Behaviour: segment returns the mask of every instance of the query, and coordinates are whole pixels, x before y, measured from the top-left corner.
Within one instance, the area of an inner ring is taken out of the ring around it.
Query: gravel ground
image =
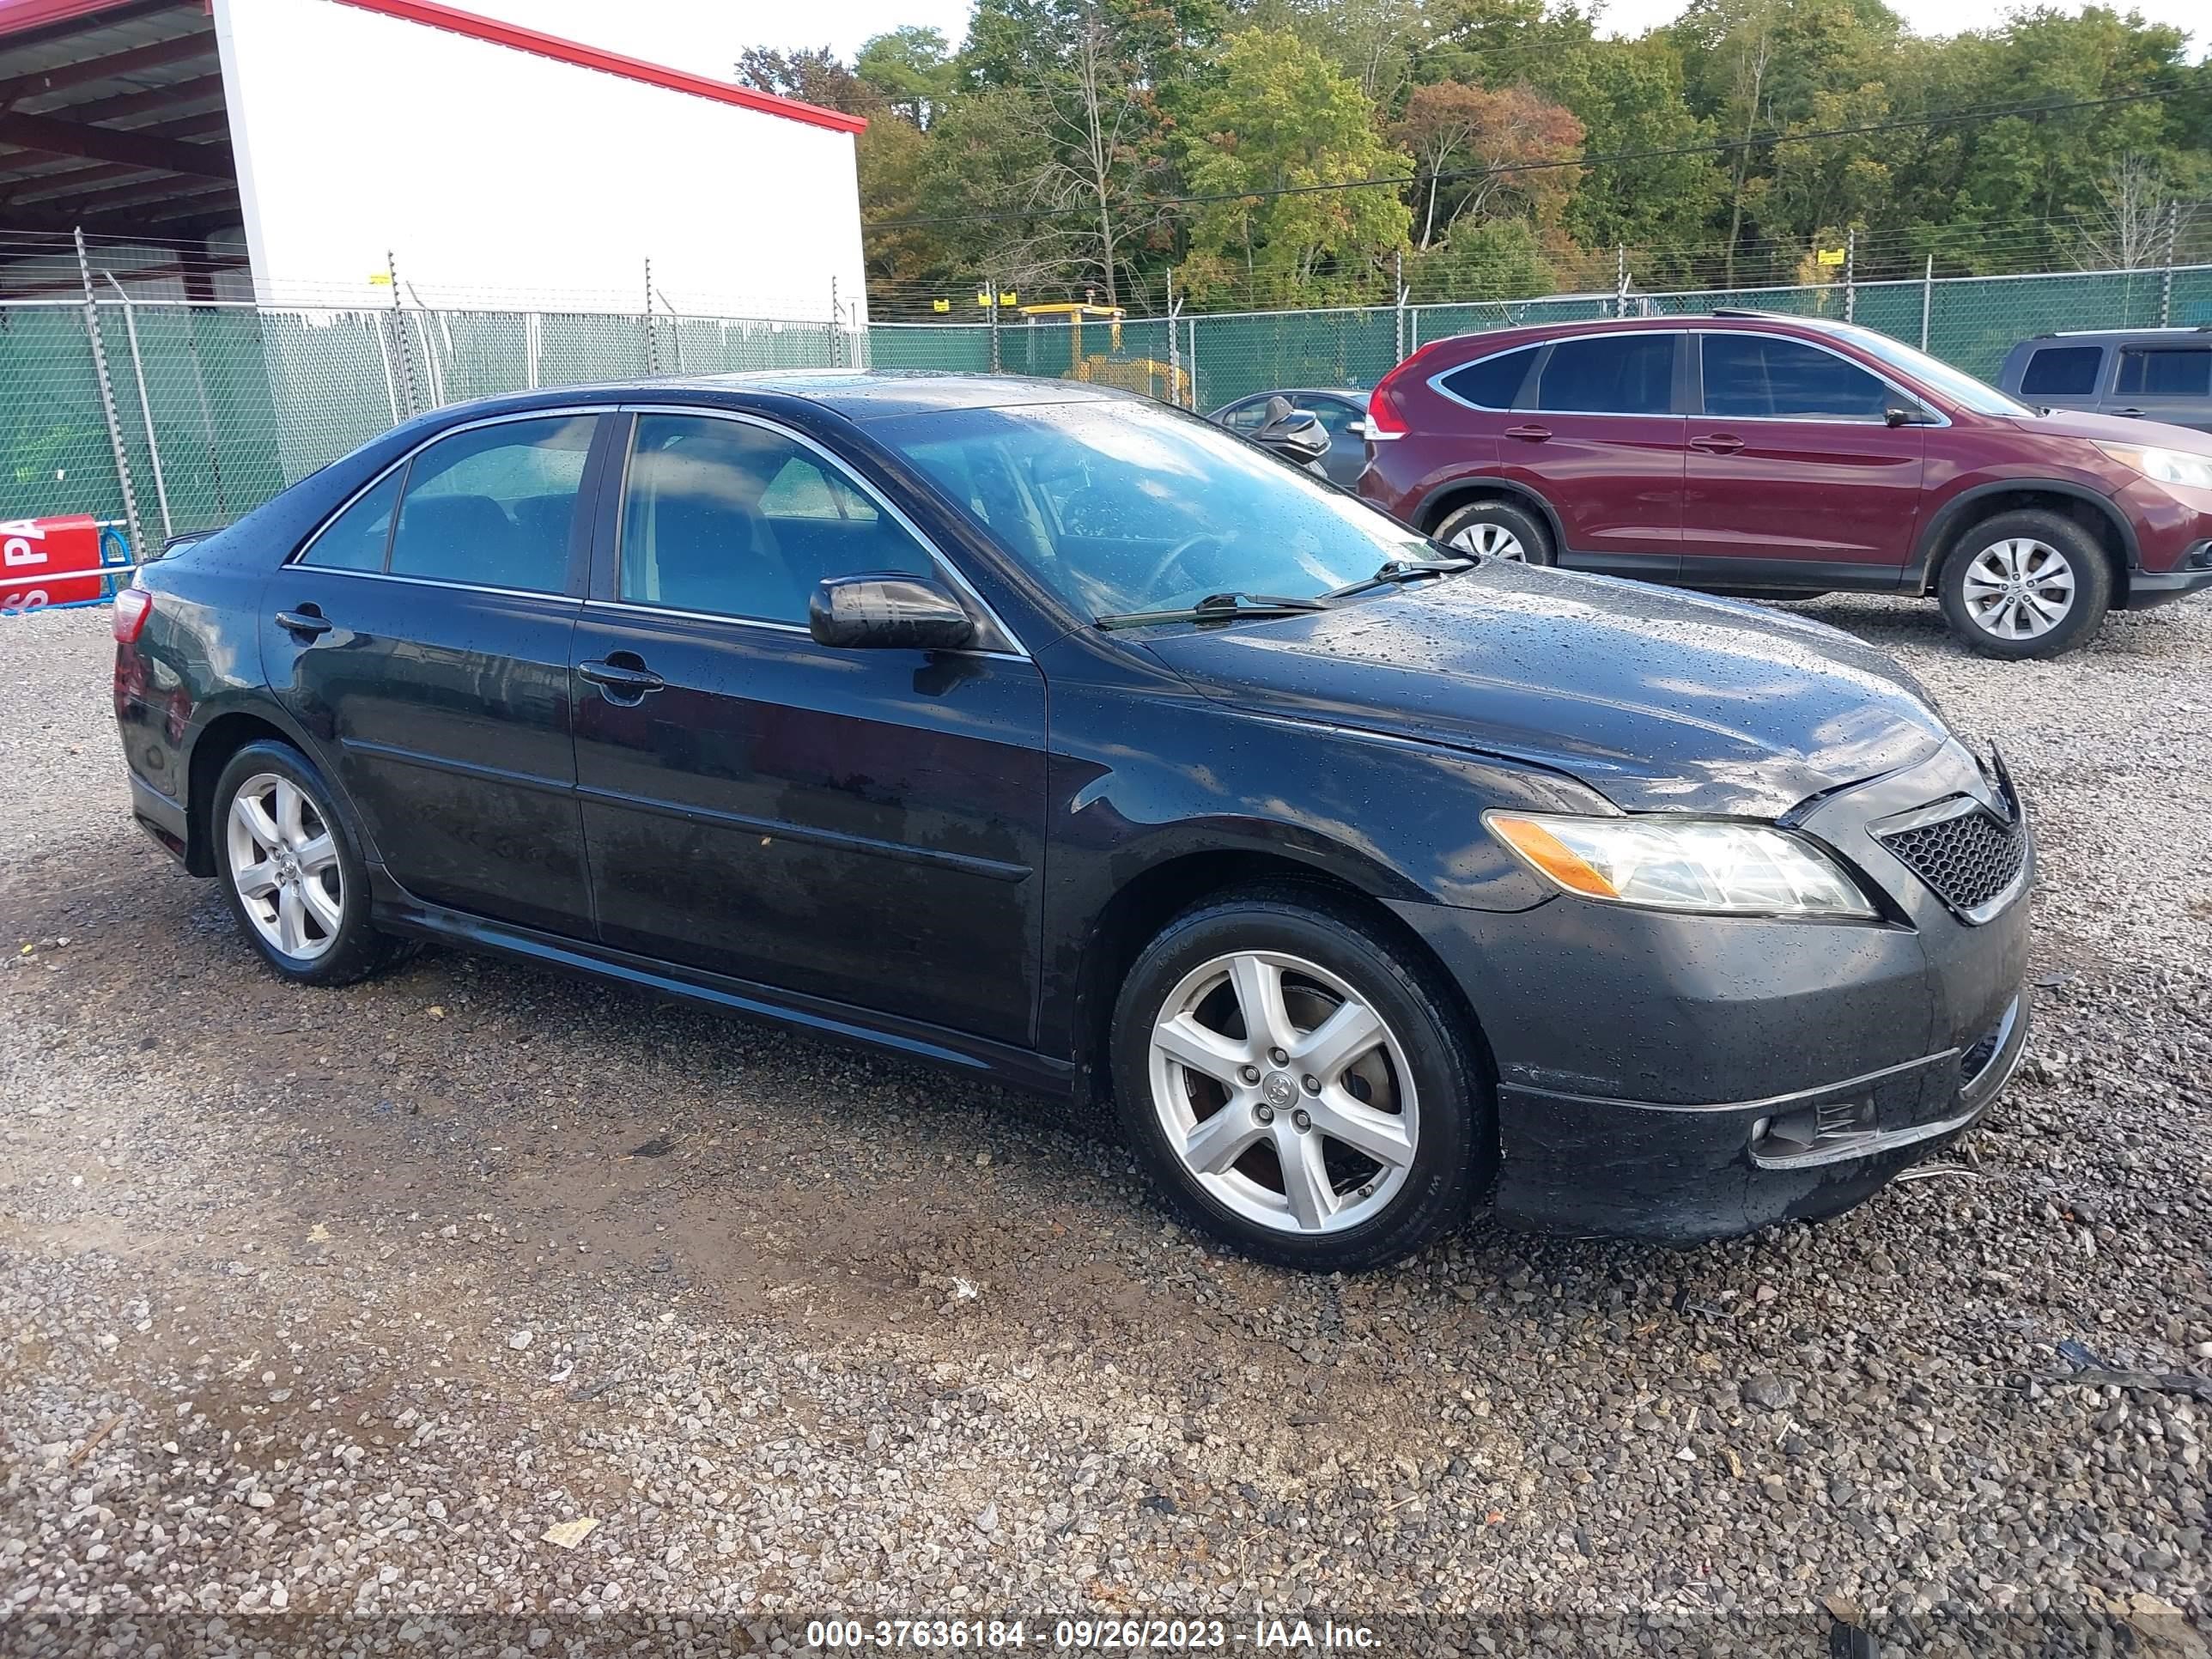
[[[2029,1064],[1998,1111],[1944,1161],[1844,1218],[1689,1252],[1512,1236],[1484,1222],[1405,1267],[1354,1279],[1297,1278],[1218,1255],[1161,1219],[1109,1131],[960,1080],[606,988],[438,951],[342,993],[290,990],[259,970],[209,884],[187,878],[131,826],[110,714],[105,614],[88,611],[0,622],[0,1651],[142,1652],[359,1650],[522,1652],[758,1644],[820,1613],[1011,1617],[1137,1615],[1366,1621],[1384,1650],[1827,1652],[1838,1617],[1879,1632],[1883,1651],[2205,1651],[2212,1608],[2204,1440],[2212,1401],[2212,604],[2114,618],[2095,649],[2054,665],[1991,665],[1952,647],[1929,608],[1838,599],[1796,607],[1876,640],[1921,674],[1959,725],[2003,740],[2043,836],[2035,969],[2044,1002]]]

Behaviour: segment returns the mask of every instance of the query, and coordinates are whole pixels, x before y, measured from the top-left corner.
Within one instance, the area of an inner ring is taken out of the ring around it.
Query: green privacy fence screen
[[[118,447],[129,471],[139,520],[133,543],[228,522],[310,471],[415,413],[493,393],[605,380],[784,368],[918,368],[1068,377],[1127,387],[1205,410],[1270,387],[1370,386],[1409,350],[1446,336],[1540,322],[1698,313],[1724,306],[1854,320],[1917,345],[1977,375],[1994,375],[2011,344],[2029,335],[2069,329],[2212,324],[2212,264],[2139,270],[1650,294],[1559,295],[1518,301],[1083,321],[1006,318],[999,323],[882,324],[855,329],[820,322],[546,312],[258,309],[229,305],[31,303],[0,304],[0,520],[78,512],[115,521],[126,514]],[[115,416],[112,434],[100,393],[91,330],[97,323]]]

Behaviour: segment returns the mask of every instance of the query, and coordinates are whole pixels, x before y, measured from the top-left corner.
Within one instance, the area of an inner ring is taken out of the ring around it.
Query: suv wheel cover
[[[2047,542],[2026,536],[1993,541],[1973,556],[1964,574],[1963,597],[1967,614],[1977,627],[1995,638],[2015,641],[2042,638],[2061,624],[2073,611],[2076,586],[2075,572],[2064,553]]]
[[[1486,521],[1467,526],[1453,534],[1446,544],[1453,548],[1512,562],[1527,562],[1527,550],[1520,540],[1505,525]]]

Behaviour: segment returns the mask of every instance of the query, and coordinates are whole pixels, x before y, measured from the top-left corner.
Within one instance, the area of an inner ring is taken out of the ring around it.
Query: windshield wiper
[[[1105,630],[1182,623],[1221,622],[1237,617],[1265,617],[1306,613],[1328,609],[1328,596],[1317,599],[1301,599],[1237,592],[1211,594],[1191,608],[1114,614],[1097,617],[1095,626]]]
[[[1333,600],[1348,597],[1381,586],[1406,582],[1431,575],[1440,575],[1474,568],[1477,561],[1470,556],[1427,560],[1391,560],[1385,562],[1371,576],[1328,592],[1322,597]]]

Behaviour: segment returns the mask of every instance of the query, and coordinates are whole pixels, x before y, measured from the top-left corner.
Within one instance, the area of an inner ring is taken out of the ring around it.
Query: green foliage
[[[952,292],[989,276],[1041,300],[1097,295],[1146,309],[1164,297],[1167,272],[1200,301],[1290,305],[1385,298],[1401,275],[1436,297],[1522,296],[1553,283],[1610,289],[1617,246],[1644,289],[1794,281],[1814,250],[1856,229],[1860,276],[1988,272],[2069,262],[2096,269],[2142,258],[2171,204],[2212,192],[2212,70],[2188,63],[2185,32],[2098,4],[2024,10],[1995,28],[1937,39],[1912,34],[1883,0],[1693,0],[1674,22],[1630,40],[1598,35],[1595,8],[1569,0],[976,0],[964,45],[954,53],[933,31],[907,27],[869,41],[849,68],[825,52],[747,52],[740,71],[752,84],[869,116],[859,153],[870,270],[895,315],[900,294]],[[2057,113],[2016,106],[2116,100]]]
[[[1238,198],[1201,204],[1189,230],[1190,289],[1200,296],[1240,282],[1250,290],[1328,298],[1370,292],[1372,276],[1405,246],[1413,216],[1395,190],[1329,191],[1312,187],[1407,174],[1411,159],[1386,143],[1376,129],[1372,100],[1313,48],[1287,32],[1249,30],[1235,38],[1222,56],[1220,84],[1195,106],[1184,173],[1194,194]]]

